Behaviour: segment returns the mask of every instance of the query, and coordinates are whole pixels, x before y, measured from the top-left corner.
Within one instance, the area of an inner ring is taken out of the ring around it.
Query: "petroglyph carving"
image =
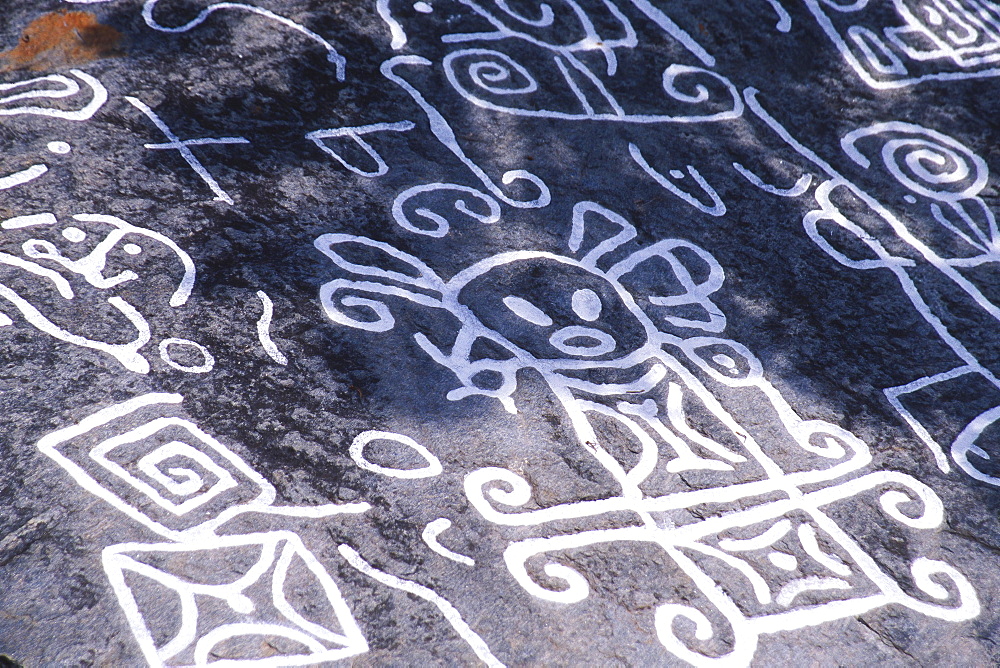
[[[862,473],[872,458],[866,445],[849,432],[822,421],[801,419],[764,376],[760,361],[740,343],[719,337],[727,321],[712,299],[724,281],[724,271],[709,253],[689,242],[672,238],[638,249],[629,246],[637,232],[624,218],[592,202],[579,202],[575,208],[567,254],[520,250],[488,257],[445,279],[416,257],[384,243],[352,235],[328,234],[316,239],[316,247],[351,276],[325,283],[319,296],[332,321],[374,333],[395,328],[391,305],[402,301],[450,312],[461,324],[450,349],[440,348],[421,332],[413,338],[429,357],[452,371],[461,385],[447,394],[453,401],[474,395],[496,398],[510,412],[516,412],[517,372],[529,368],[541,374],[571,420],[580,446],[608,471],[619,489],[611,497],[512,512],[532,501],[531,484],[512,472],[495,466],[474,471],[465,480],[466,497],[484,518],[499,525],[534,527],[543,535],[510,543],[504,554],[507,570],[528,593],[548,601],[571,605],[589,596],[590,586],[582,575],[549,555],[614,542],[647,542],[661,547],[715,611],[713,623],[701,607],[665,602],[657,610],[656,631],[665,648],[697,666],[722,659],[704,645],[720,622],[730,628],[736,639],[722,656],[737,663],[750,662],[760,635],[813,625],[895,603],[941,619],[962,620],[978,615],[979,601],[967,579],[947,563],[920,557],[911,564],[914,586],[934,601],[908,594],[823,509],[835,503],[854,502],[876,490],[885,513],[913,530],[936,528],[943,520],[942,504],[928,487],[906,475],[890,472]],[[786,430],[784,439],[754,435],[755,428],[726,406],[710,387],[756,393]],[[632,513],[637,523],[561,534],[554,528],[560,521],[606,518],[620,512]],[[671,476],[694,471],[712,472],[697,489],[669,492]],[[506,358],[472,358],[472,347],[481,338],[508,352]],[[706,520],[674,526],[676,510],[712,507]],[[627,288],[647,270],[656,272],[661,293]],[[752,584],[754,600],[739,597],[727,582],[734,576]],[[696,623],[696,639],[680,637],[672,622],[681,617]],[[545,585],[530,573],[527,562],[545,557]],[[711,435],[691,425],[692,414],[712,415]],[[900,510],[901,504],[916,501],[923,507],[918,515]],[[947,589],[930,580],[930,574],[950,581]],[[753,499],[775,493],[780,500],[765,502]],[[617,424],[616,436],[607,437],[606,424]],[[624,450],[617,439],[633,441]],[[357,259],[365,249],[372,260]]]

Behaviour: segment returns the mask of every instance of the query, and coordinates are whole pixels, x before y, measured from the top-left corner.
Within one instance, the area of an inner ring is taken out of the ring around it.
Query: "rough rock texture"
[[[994,665],[998,662],[1000,383],[1000,236],[995,219],[1000,148],[1000,6],[985,0],[898,2],[629,0],[447,0],[409,1],[7,0],[0,30],[0,452],[0,665],[180,665],[227,660],[267,666],[338,662],[360,665],[703,665],[724,657],[735,665]]]

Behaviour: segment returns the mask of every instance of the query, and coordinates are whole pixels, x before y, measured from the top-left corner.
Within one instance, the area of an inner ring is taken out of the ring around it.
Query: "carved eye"
[[[694,337],[684,342],[682,346],[690,358],[712,377],[728,385],[739,386],[753,384],[761,380],[762,369],[759,360],[745,347],[735,342],[711,337]]]
[[[575,292],[572,297],[572,306],[574,313],[582,319],[588,321],[592,321],[596,320],[600,317],[602,309],[602,304],[599,296],[593,290],[587,289],[580,289]]]
[[[526,321],[541,327],[547,327],[553,325],[553,320],[539,308],[524,299],[514,296],[507,296],[502,300],[509,310],[519,317]]]
[[[62,232],[62,236],[70,242],[77,243],[84,241],[87,235],[84,231],[76,227],[72,226],[65,228]]]

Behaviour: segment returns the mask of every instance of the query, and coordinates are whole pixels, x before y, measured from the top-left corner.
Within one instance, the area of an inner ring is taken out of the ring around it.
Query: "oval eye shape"
[[[66,227],[62,232],[63,237],[70,241],[70,242],[77,243],[81,242],[86,239],[86,233],[82,230],[76,227]]]
[[[602,310],[602,304],[599,296],[593,290],[587,289],[579,289],[572,296],[572,307],[574,312],[582,319],[588,321],[593,321],[599,318]]]
[[[689,358],[716,380],[735,387],[751,385],[762,380],[762,370],[760,362],[748,349],[736,342],[714,337],[694,337],[685,341],[680,345]]]
[[[547,327],[553,325],[553,320],[536,306],[521,298],[511,295],[509,295],[502,300],[509,310],[519,317],[526,321],[541,327]]]

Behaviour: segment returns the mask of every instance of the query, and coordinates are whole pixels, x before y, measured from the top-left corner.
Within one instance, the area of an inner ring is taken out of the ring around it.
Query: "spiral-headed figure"
[[[803,218],[805,229],[814,242],[840,264],[854,269],[891,271],[914,308],[958,359],[958,367],[885,391],[891,403],[929,447],[942,471],[951,470],[946,450],[951,443],[951,458],[967,473],[984,482],[1000,486],[1000,477],[988,451],[995,450],[993,428],[988,439],[982,433],[996,422],[997,412],[993,407],[978,416],[969,417],[968,429],[961,434],[911,413],[901,398],[916,392],[939,393],[952,398],[967,395],[997,402],[986,394],[1000,395],[1000,350],[991,334],[1000,322],[1000,299],[996,295],[994,269],[1000,258],[1000,235],[995,214],[981,195],[990,181],[987,163],[964,144],[937,131],[908,123],[887,121],[846,133],[841,142],[844,153],[862,169],[849,176],[837,172],[795,141],[792,146],[829,176],[812,192],[818,207]],[[774,119],[759,111],[773,127]],[[750,96],[756,111],[761,109]]]

